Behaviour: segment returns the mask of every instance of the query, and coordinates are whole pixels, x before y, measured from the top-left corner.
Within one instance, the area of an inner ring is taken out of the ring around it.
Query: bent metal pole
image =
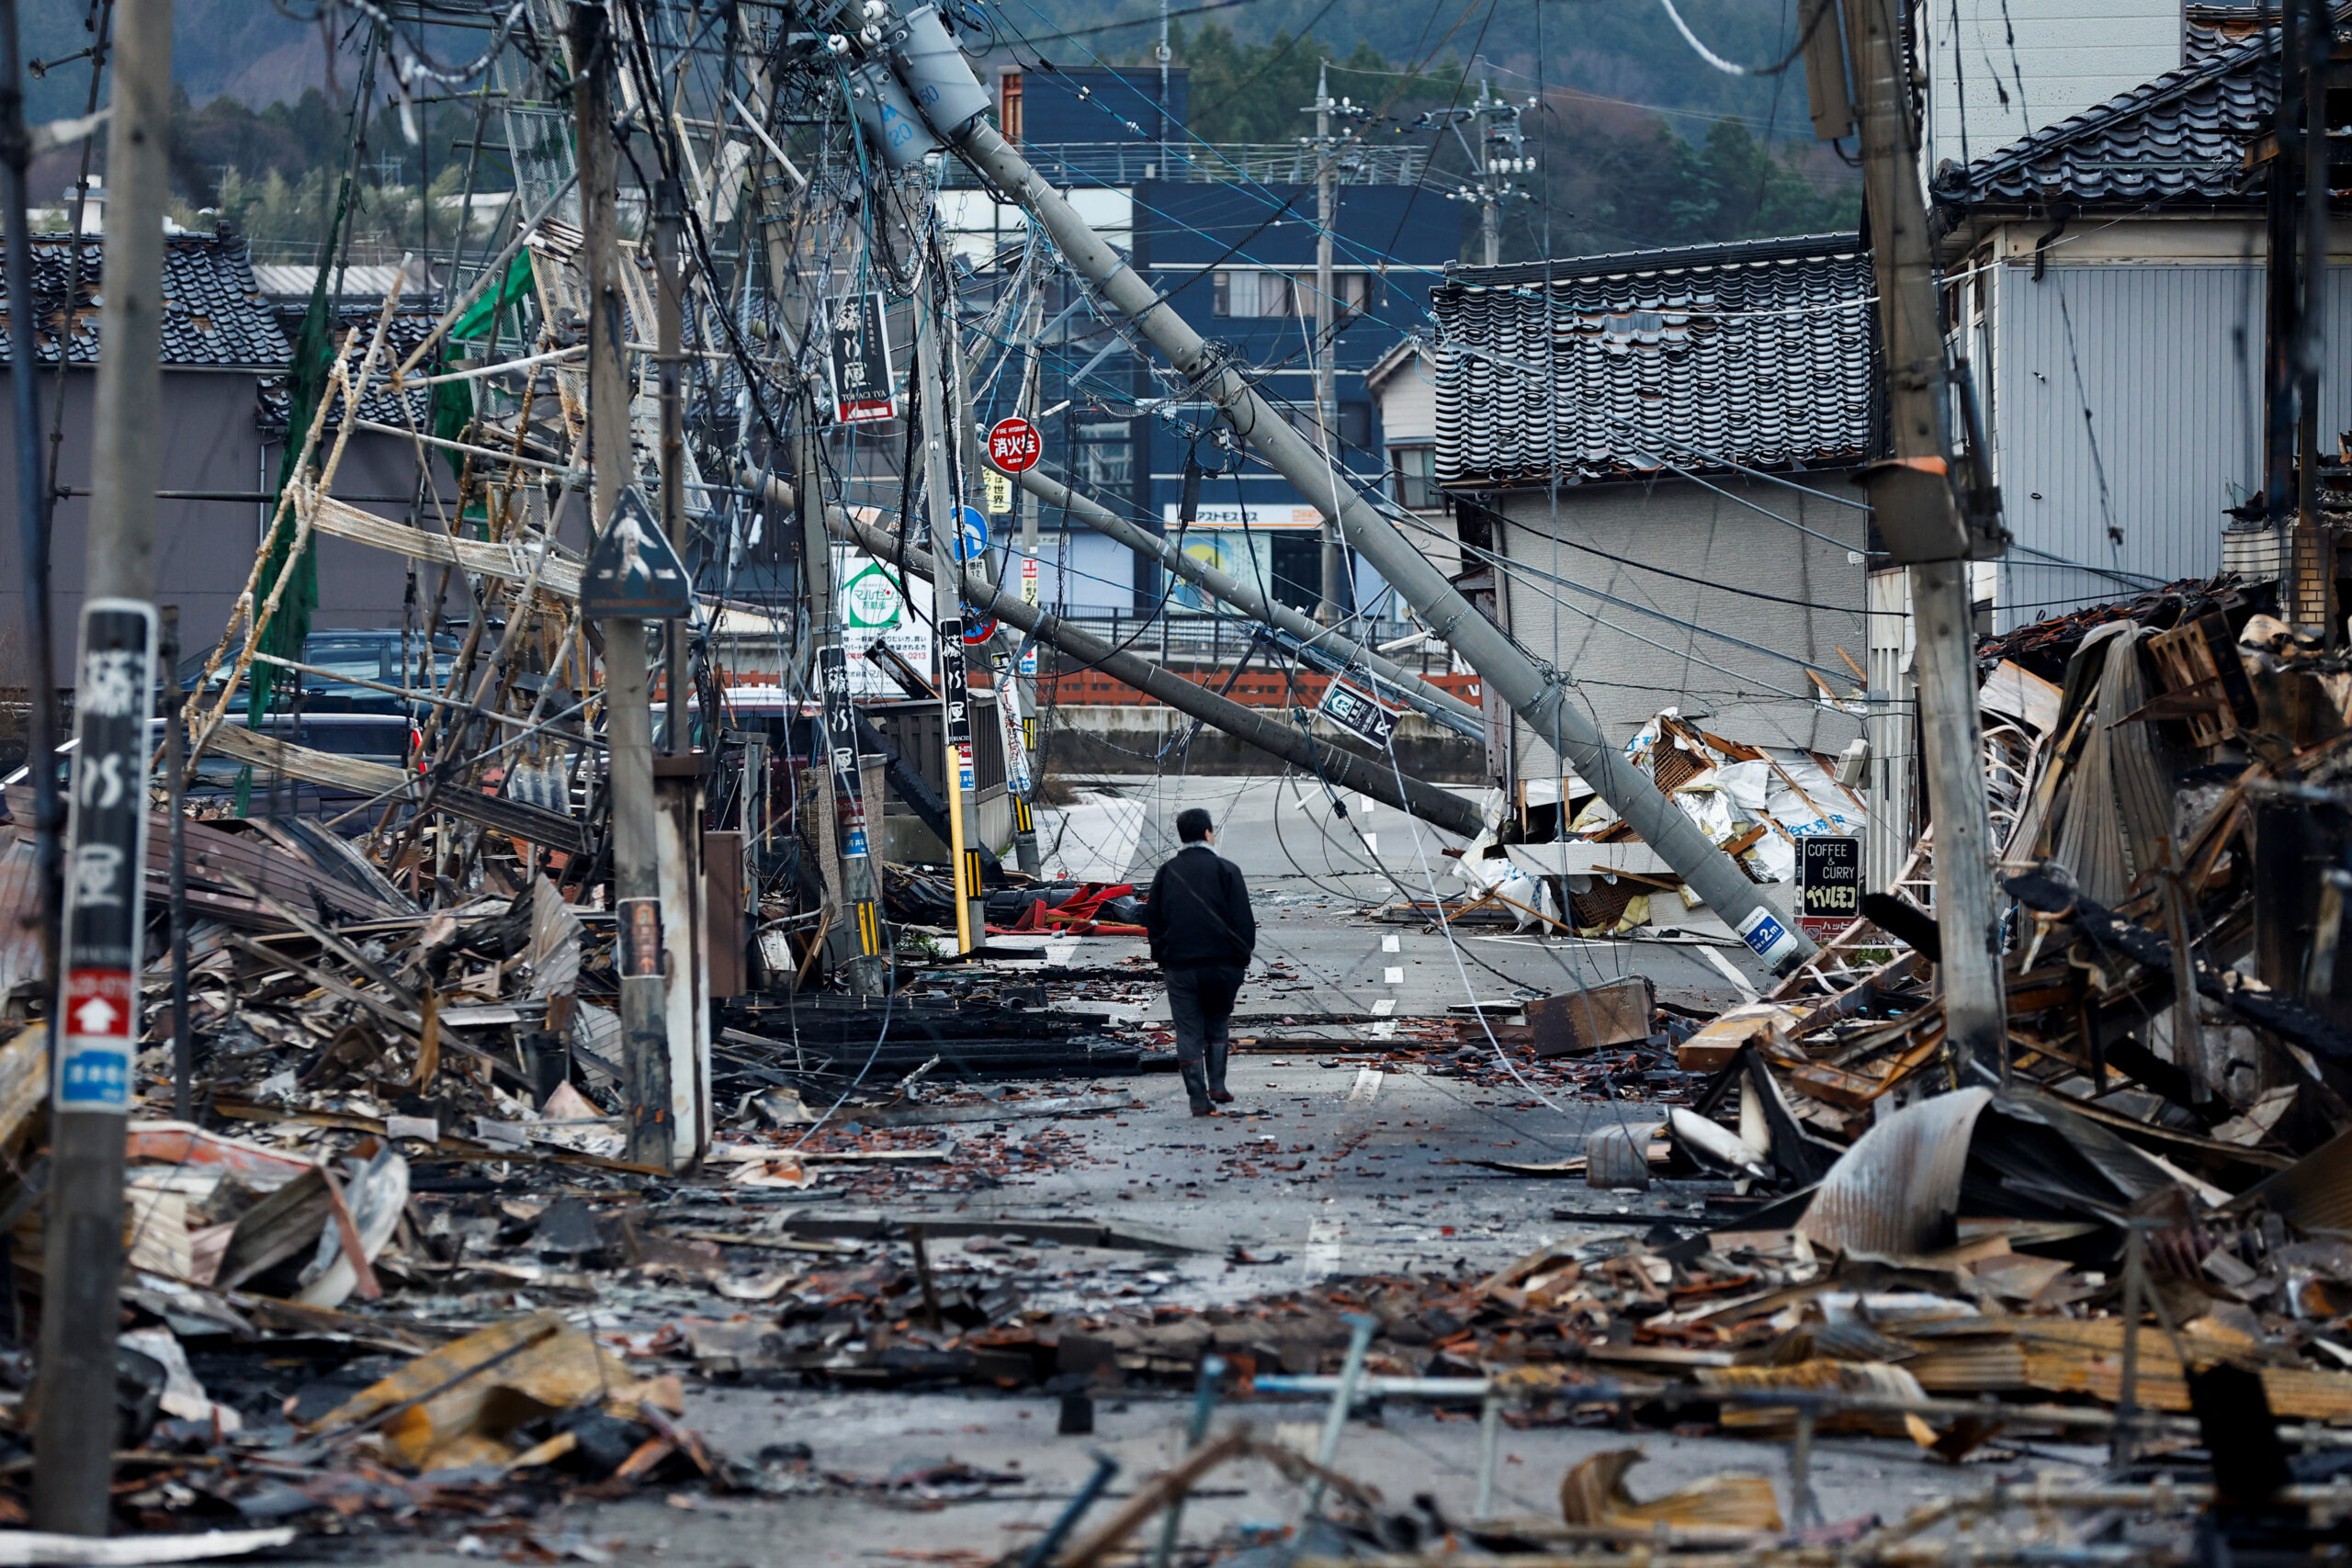
[[[1012,475],[1021,488],[1134,551],[1157,560],[1163,568],[1247,615],[1339,659],[1369,671],[1385,696],[1394,696],[1456,729],[1483,737],[1484,722],[1480,710],[1367,647],[1277,601],[1182,549],[1167,536],[1152,534],[1120,517],[1101,503],[1033,468]]]
[[[962,600],[973,612],[996,617],[1178,711],[1320,777],[1335,789],[1357,792],[1466,839],[1478,835],[1485,822],[1477,805],[1455,793],[1411,775],[1385,759],[1372,759],[1315,739],[1303,727],[1219,695],[1137,655],[1123,651],[1001,587],[967,565],[962,574]],[[822,507],[826,527],[838,538],[933,582],[938,581],[930,552],[904,546],[897,536],[856,520],[839,505]],[[742,481],[785,507],[793,504],[793,491],[786,481],[775,476],[743,469]]]
[[[932,127],[973,168],[1041,223],[1068,261],[1137,325],[1198,393],[1215,401],[1233,429],[1306,496],[1335,495],[1344,536],[1442,639],[1459,650],[1501,699],[1565,760],[1767,964],[1784,974],[1815,953],[1815,946],[1766,901],[1759,887],[1606,738],[1558,673],[1541,664],[1476,607],[1384,517],[1337,475],[1329,462],[1260,397],[1248,379],[1166,303],[979,113],[966,121]],[[968,102],[962,95],[933,92],[929,83],[910,85],[927,117],[936,102]],[[923,68],[936,73],[945,65],[937,53],[920,56]]]

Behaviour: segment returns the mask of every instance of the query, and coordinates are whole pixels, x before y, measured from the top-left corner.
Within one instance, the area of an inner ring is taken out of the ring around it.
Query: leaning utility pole
[[[28,717],[27,737],[31,780],[42,974],[53,978],[57,972],[63,808],[54,771],[57,685],[50,585],[51,507],[41,460],[38,339],[29,327],[11,332],[12,424],[21,553]],[[5,206],[7,308],[11,322],[30,323],[34,319],[28,181],[31,142],[25,118],[17,0],[0,0],[0,204]]]
[[[1071,265],[1157,346],[1197,395],[1216,403],[1224,419],[1277,471],[1306,495],[1332,494],[1345,538],[1436,634],[1464,656],[1494,691],[1682,877],[1687,887],[1725,921],[1766,964],[1784,973],[1817,949],[1765,899],[1758,885],[1606,737],[1562,674],[1539,662],[1485,615],[1309,443],[1290,427],[1255,389],[1250,375],[1204,341],[986,119],[989,98],[932,6],[903,18],[892,60],[935,135],[1032,216]]]
[[[674,1132],[670,1074],[647,639],[644,619],[626,615],[604,621],[605,683],[615,908],[620,922],[616,952],[628,1103],[628,1157],[633,1163],[669,1168]],[[610,104],[612,56],[604,7],[593,0],[575,0],[571,17],[573,89],[583,237],[580,254],[588,309],[588,430],[594,480],[592,522],[600,536],[612,526],[633,469],[624,307],[618,270],[617,166]]]
[[[1329,130],[1333,103],[1329,93],[1328,61],[1319,65],[1317,100],[1309,107],[1316,117],[1317,218],[1315,379],[1317,425],[1335,471],[1340,464],[1336,440],[1335,324],[1333,227],[1336,218],[1337,159]],[[1326,509],[1321,524],[1320,581],[1316,619],[1326,627],[1338,624],[1345,611],[1345,547],[1334,509]]]
[[[153,598],[164,245],[172,77],[172,0],[117,0],[107,158],[108,204],[91,457],[93,477],[80,640],[68,862],[74,868],[62,909],[59,1000],[52,1015],[51,1170],[44,1227],[44,1282],[35,1422],[32,1524],[40,1530],[102,1538],[109,1527],[126,1133],[140,1031],[147,801],[147,720],[153,705],[158,618]],[[29,315],[12,315],[12,337],[31,339]],[[37,753],[31,765],[45,773],[52,760]]]
[[[1894,560],[1908,569],[1922,741],[1935,837],[1936,912],[1942,932],[1940,970],[1949,1047],[1962,1068],[1998,1077],[2006,1049],[2006,1019],[1977,688],[1970,561],[1998,554],[2004,540],[1989,476],[1974,469],[1984,455],[1969,452],[1964,517],[1946,455],[1951,397],[1919,164],[1919,140],[1900,16],[1894,0],[1846,0],[1847,28],[1858,107],[1879,308],[1892,455],[1863,473],[1876,523]]]

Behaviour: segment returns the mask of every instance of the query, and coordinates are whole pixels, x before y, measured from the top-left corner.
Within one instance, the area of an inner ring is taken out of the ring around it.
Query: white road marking
[[[1336,1219],[1316,1218],[1310,1222],[1300,1257],[1301,1272],[1306,1281],[1311,1284],[1343,1269],[1343,1247],[1346,1227],[1343,1222]]]
[[[1399,953],[1401,949],[1400,937],[1396,933],[1383,935],[1381,950],[1385,953]]]
[[[1745,1001],[1752,1002],[1758,999],[1759,993],[1742,973],[1717,950],[1711,946],[1699,946],[1694,949],[1722,974],[1739,992]]]
[[[1404,981],[1404,969],[1400,966],[1385,966],[1384,970],[1384,983],[1389,985],[1401,985]]]
[[[1371,1010],[1374,1016],[1383,1017],[1392,1014],[1396,1006],[1396,998],[1383,998],[1374,1001]]]
[[[1369,1104],[1376,1098],[1385,1077],[1384,1073],[1367,1066],[1360,1066],[1358,1075],[1347,1097],[1349,1103]]]

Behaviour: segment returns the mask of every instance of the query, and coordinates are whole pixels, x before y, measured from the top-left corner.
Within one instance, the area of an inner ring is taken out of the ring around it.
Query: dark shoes
[[[1232,1104],[1236,1097],[1227,1089],[1226,1073],[1229,1046],[1223,1043],[1211,1043],[1206,1047],[1206,1076],[1209,1099],[1217,1104]]]
[[[1209,1073],[1206,1065],[1201,1062],[1179,1063],[1179,1069],[1189,1097],[1191,1111],[1193,1116],[1211,1116],[1216,1114],[1209,1086]]]

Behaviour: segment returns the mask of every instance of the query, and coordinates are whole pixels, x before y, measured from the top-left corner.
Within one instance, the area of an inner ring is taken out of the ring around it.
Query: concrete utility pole
[[[1476,607],[1372,503],[1341,480],[1332,466],[1260,396],[1246,375],[1206,344],[995,130],[977,107],[961,119],[933,107],[933,130],[1045,228],[1071,265],[1092,280],[1106,299],[1132,319],[1200,395],[1216,402],[1230,425],[1304,494],[1334,493],[1345,537],[1433,630],[1464,657],[1496,693],[1560,754],[1770,966],[1784,972],[1815,952],[1814,944],[1767,902],[1758,886],[1606,738],[1561,675],[1538,662]],[[965,63],[951,97],[959,105],[985,98]],[[922,62],[935,79],[946,67],[936,54]]]
[[[1476,146],[1466,145],[1478,183],[1449,193],[1450,197],[1473,202],[1479,206],[1480,252],[1483,265],[1499,265],[1499,214],[1504,204],[1514,199],[1529,199],[1529,194],[1515,187],[1513,176],[1532,171],[1534,163],[1524,155],[1524,138],[1520,127],[1521,106],[1493,95],[1490,79],[1482,79],[1478,99],[1470,108],[1451,110],[1443,122],[1457,129],[1464,119],[1477,126]],[[1531,96],[1526,106],[1532,108],[1538,100]]]
[[[619,919],[617,963],[628,1087],[628,1160],[667,1168],[672,1163],[675,1127],[672,1097],[646,626],[643,619],[625,615],[605,621],[605,676],[615,904]],[[611,47],[602,6],[583,0],[571,9],[571,47],[583,237],[581,259],[589,310],[588,426],[594,473],[593,522],[599,536],[611,525],[633,470],[624,306],[618,271],[617,164],[611,117]]]
[[[984,942],[985,930],[978,858],[967,847],[977,826],[969,817],[975,791],[970,751],[969,699],[965,672],[961,604],[950,573],[935,578],[934,626],[945,734],[944,762],[949,775],[945,780],[959,952],[967,953]],[[924,269],[915,299],[917,372],[923,427],[923,476],[933,552],[952,561],[960,554],[959,501],[950,472],[947,443],[954,438],[956,403],[944,374],[939,349],[935,288],[945,283]]]
[[[709,954],[703,862],[704,773],[710,752],[693,746],[687,697],[692,680],[687,639],[690,617],[677,617],[666,622],[667,721],[662,756],[655,761],[656,846],[664,922],[664,1033],[672,1110],[670,1161],[680,1168],[699,1157],[708,1141]],[[656,349],[662,526],[683,563],[689,543],[684,504],[686,454],[683,427],[684,371],[683,189],[675,178],[657,180],[651,238],[656,274]]]
[[[1026,755],[1034,792],[1036,765],[1038,693],[1035,668],[1036,654],[1034,645],[1025,655],[1017,655],[1007,672],[1018,702],[1019,741]],[[1024,603],[1034,607],[1040,602],[1040,498],[1024,488],[1015,500],[1019,512],[1019,557],[1020,592]],[[1041,347],[1039,341],[1045,301],[1042,284],[1025,325],[1026,353],[1016,406],[1022,416],[1035,423],[1039,405]],[[1041,877],[1043,871],[1031,800],[1017,797],[1013,804],[1015,856],[1018,868],[1025,874]]]
[[[1858,105],[1885,367],[1892,457],[1864,475],[1877,524],[1894,561],[1908,567],[1924,757],[1935,836],[1936,914],[1943,931],[1941,977],[1950,1047],[1963,1066],[1997,1077],[2006,1050],[2006,1023],[1975,667],[1970,559],[1997,554],[2002,542],[1985,475],[1970,476],[1977,517],[1964,519],[1945,456],[1951,393],[1918,158],[1919,141],[1899,15],[1893,0],[1847,0],[1847,28]]]
[[[77,678],[76,736],[67,862],[74,869],[62,904],[58,1006],[52,1014],[51,1171],[44,1225],[44,1278],[31,1507],[35,1529],[102,1538],[109,1529],[126,1123],[133,1091],[143,950],[147,718],[152,712],[158,616],[154,604],[154,508],[162,381],[159,365],[172,66],[172,0],[117,0],[107,159],[108,203],[92,453],[93,481]],[[29,315],[15,315],[12,333],[21,344],[31,338]]]
[[[1341,466],[1336,442],[1335,321],[1333,227],[1336,218],[1337,157],[1331,136],[1331,112],[1335,107],[1329,93],[1328,61],[1318,66],[1317,99],[1308,108],[1316,116],[1317,218],[1315,379],[1317,425],[1334,470]],[[1345,547],[1334,510],[1327,510],[1321,524],[1320,585],[1316,618],[1323,626],[1337,625],[1346,611]]]
[[[33,819],[43,974],[53,978],[57,972],[63,807],[51,760],[57,745],[56,676],[50,582],[51,508],[41,460],[39,348],[32,330],[12,331],[11,410],[23,586],[28,758],[32,759]],[[28,323],[34,320],[28,182],[31,146],[25,118],[17,0],[0,0],[0,206],[5,206],[7,306],[11,322]]]

